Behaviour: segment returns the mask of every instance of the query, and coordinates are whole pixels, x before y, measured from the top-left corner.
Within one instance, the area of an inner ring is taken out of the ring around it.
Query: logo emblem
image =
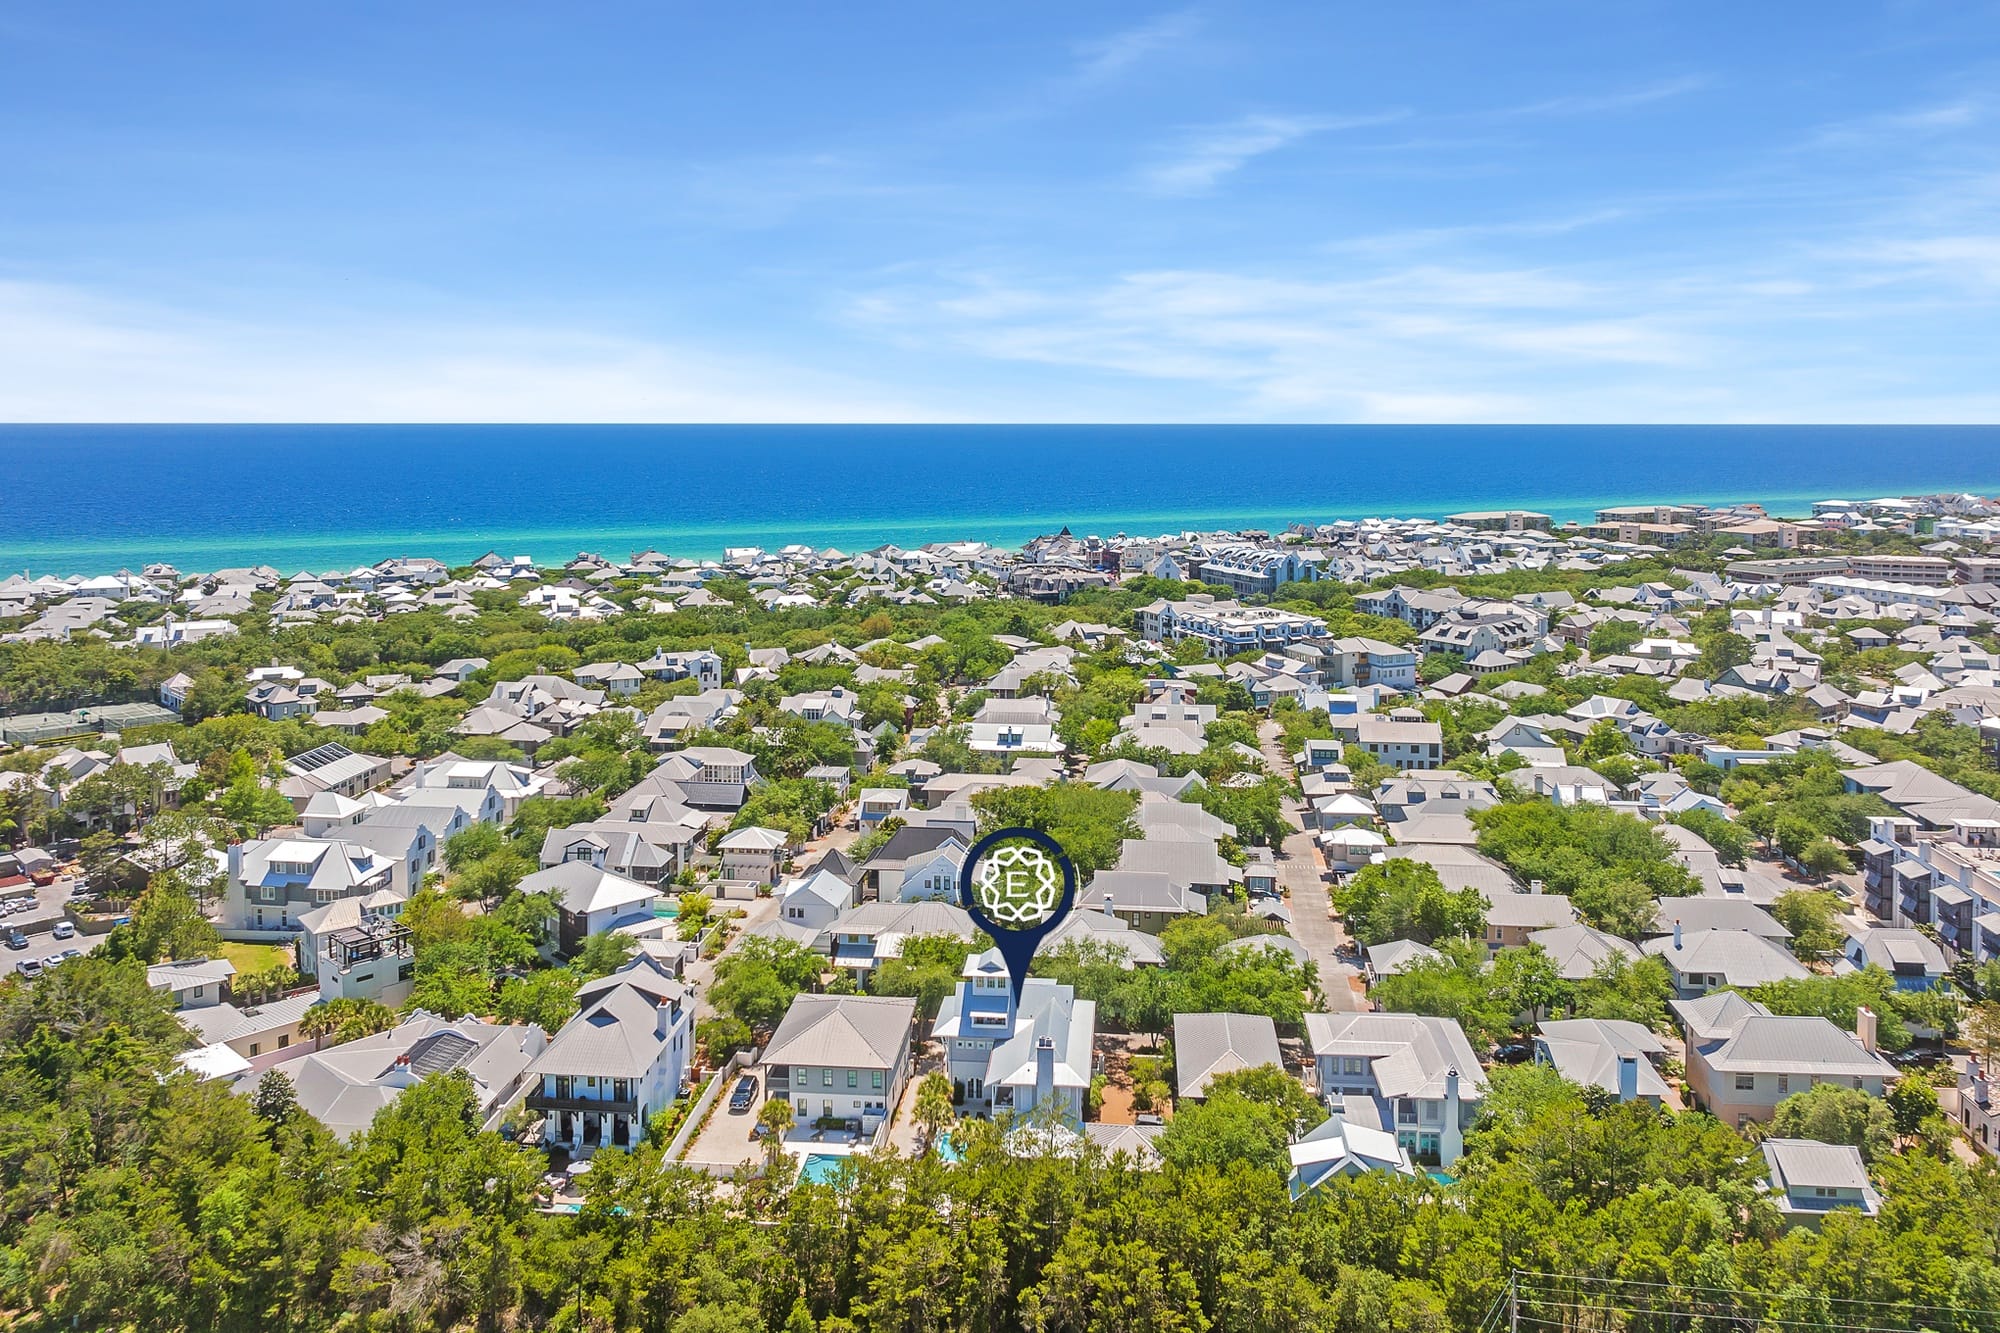
[[[1059,843],[1044,831],[1026,828],[998,829],[979,840],[968,853],[960,874],[960,901],[974,921],[992,937],[1006,962],[1015,999],[1019,1001],[1036,947],[1070,912],[1077,886],[1075,869]]]

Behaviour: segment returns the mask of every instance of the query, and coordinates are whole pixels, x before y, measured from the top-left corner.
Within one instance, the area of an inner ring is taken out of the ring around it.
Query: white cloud
[[[1176,146],[1171,156],[1144,171],[1143,182],[1155,193],[1170,195],[1204,194],[1254,158],[1280,150],[1313,134],[1385,124],[1402,118],[1402,112],[1346,117],[1254,114],[1194,131]]]
[[[1880,145],[1932,137],[1972,126],[1983,120],[1986,107],[1970,98],[1956,101],[1846,120],[1824,126],[1813,136],[1812,144],[1824,147],[1851,147]]]
[[[223,422],[779,422],[944,420],[954,414],[924,407],[894,391],[802,367],[588,330],[473,321],[425,326],[352,322],[289,326],[249,323],[102,299],[73,288],[0,281],[0,403],[8,420],[56,422],[206,421]]]
[[[1707,87],[1711,81],[1706,75],[1686,75],[1607,93],[1568,95],[1505,109],[1501,114],[1515,116],[1551,116],[1592,114],[1624,110],[1682,96]]]
[[[1175,46],[1194,32],[1199,24],[1199,17],[1192,9],[1165,13],[1136,26],[1078,46],[1073,77],[1083,83],[1099,83],[1113,79],[1157,53]]]

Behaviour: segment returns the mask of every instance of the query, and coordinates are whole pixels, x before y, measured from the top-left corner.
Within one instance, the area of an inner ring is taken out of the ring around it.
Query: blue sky
[[[2000,418],[2000,8],[1982,3],[1045,4],[0,4],[0,418],[11,420],[795,421],[1992,421]]]

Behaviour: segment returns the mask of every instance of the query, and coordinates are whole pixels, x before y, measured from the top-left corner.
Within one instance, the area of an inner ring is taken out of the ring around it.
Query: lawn
[[[239,942],[224,942],[221,947],[222,956],[231,962],[239,975],[263,972],[281,963],[289,964],[294,960],[292,951],[282,946]]]

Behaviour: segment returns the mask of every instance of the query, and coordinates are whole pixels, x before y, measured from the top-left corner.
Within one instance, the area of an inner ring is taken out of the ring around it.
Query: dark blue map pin
[[[992,937],[1008,967],[1015,1004],[1019,1005],[1034,953],[1044,938],[1065,919],[1072,907],[1077,886],[1076,871],[1060,844],[1045,832],[1028,828],[1005,828],[986,835],[971,848],[960,871],[960,900],[972,919]]]

